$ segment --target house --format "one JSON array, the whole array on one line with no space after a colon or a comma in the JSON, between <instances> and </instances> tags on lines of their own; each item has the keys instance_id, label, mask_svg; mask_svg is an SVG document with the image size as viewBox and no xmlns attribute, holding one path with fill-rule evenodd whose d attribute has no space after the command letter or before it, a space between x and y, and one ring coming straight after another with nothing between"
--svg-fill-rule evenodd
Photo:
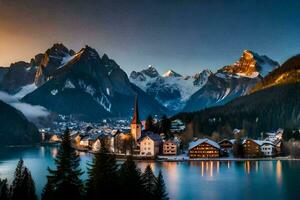
<instances>
[{"instance_id":1,"label":"house","mask_svg":"<svg viewBox=\"0 0 300 200\"><path fill-rule=\"evenodd\" d=\"M131 133L126 133L118 131L118 132L113 135L111 139L111 141L113 144L113 152L117 154L130 154L133 150L134 145L135 141Z\"/></svg>"},{"instance_id":2,"label":"house","mask_svg":"<svg viewBox=\"0 0 300 200\"><path fill-rule=\"evenodd\" d=\"M149 132L144 132L141 138L138 140L140 148L140 155L143 156L148 156L153 157L157 155L160 151L160 146L161 148L162 141L161 137L157 134L147 131Z\"/></svg>"},{"instance_id":3,"label":"house","mask_svg":"<svg viewBox=\"0 0 300 200\"><path fill-rule=\"evenodd\" d=\"M232 151L234 143L234 140L222 139L224 140L222 140L219 142L217 143L219 144L222 151L229 153L231 151Z\"/></svg>"},{"instance_id":4,"label":"house","mask_svg":"<svg viewBox=\"0 0 300 200\"><path fill-rule=\"evenodd\" d=\"M214 141L206 138L204 139L199 139L189 144L189 157L192 158L215 158L220 156L220 145Z\"/></svg>"},{"instance_id":5,"label":"house","mask_svg":"<svg viewBox=\"0 0 300 200\"><path fill-rule=\"evenodd\" d=\"M186 127L185 128L185 124L181 121L182 120L176 119L172 121L171 122L171 126L170 131L173 133L180 132L184 131Z\"/></svg>"},{"instance_id":6,"label":"house","mask_svg":"<svg viewBox=\"0 0 300 200\"><path fill-rule=\"evenodd\" d=\"M59 142L61 142L62 141L61 136L57 135L58 134L53 134L52 136L51 134L49 141L54 143Z\"/></svg>"},{"instance_id":7,"label":"house","mask_svg":"<svg viewBox=\"0 0 300 200\"><path fill-rule=\"evenodd\" d=\"M176 136L175 138L167 140L163 143L163 155L177 155L179 154L180 146L180 141Z\"/></svg>"},{"instance_id":8,"label":"house","mask_svg":"<svg viewBox=\"0 0 300 200\"><path fill-rule=\"evenodd\" d=\"M261 157L262 154L261 151L260 147L262 143L258 140L247 139L243 141L243 152L245 157L252 158L257 157Z\"/></svg>"},{"instance_id":9,"label":"house","mask_svg":"<svg viewBox=\"0 0 300 200\"><path fill-rule=\"evenodd\" d=\"M90 136L84 136L86 137L82 137L79 143L79 144L81 147L85 147L85 148L89 147L89 144Z\"/></svg>"},{"instance_id":10,"label":"house","mask_svg":"<svg viewBox=\"0 0 300 200\"><path fill-rule=\"evenodd\" d=\"M260 145L260 149L263 155L263 156L270 157L275 156L276 154L276 145L273 143L269 141L262 141L262 144Z\"/></svg>"}]
</instances>

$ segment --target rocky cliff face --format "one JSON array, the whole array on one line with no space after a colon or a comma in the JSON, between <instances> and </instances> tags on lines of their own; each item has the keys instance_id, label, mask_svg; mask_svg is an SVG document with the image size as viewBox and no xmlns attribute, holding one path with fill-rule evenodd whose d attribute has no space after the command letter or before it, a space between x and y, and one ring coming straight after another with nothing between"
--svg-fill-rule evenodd
<instances>
[{"instance_id":1,"label":"rocky cliff face","mask_svg":"<svg viewBox=\"0 0 300 200\"><path fill-rule=\"evenodd\" d=\"M34 81L37 86L39 86L43 84L47 80L51 78L52 74L55 70L63 65L69 61L75 53L73 50L70 50L60 43L56 44L55 44L45 52L40 60L40 64L38 66L37 72L36 72Z\"/></svg>"},{"instance_id":2,"label":"rocky cliff face","mask_svg":"<svg viewBox=\"0 0 300 200\"><path fill-rule=\"evenodd\" d=\"M130 82L125 72L118 66L116 62L111 59L106 55L100 57L96 50L87 46L77 53L67 62L51 72L51 76L46 82L33 92L24 97L23 100L29 103L41 105L54 112L76 116L81 119L96 121L106 117L130 117L135 95L138 95L141 105L141 114L144 118L148 114L161 114L168 111L154 99L132 84Z\"/></svg>"},{"instance_id":3,"label":"rocky cliff face","mask_svg":"<svg viewBox=\"0 0 300 200\"><path fill-rule=\"evenodd\" d=\"M3 90L7 92L12 94L18 92L24 86L33 83L35 75L37 68L37 66L31 64L23 61L21 61L11 64L7 71L3 77L0 86L1 84L1 90Z\"/></svg>"}]
</instances>

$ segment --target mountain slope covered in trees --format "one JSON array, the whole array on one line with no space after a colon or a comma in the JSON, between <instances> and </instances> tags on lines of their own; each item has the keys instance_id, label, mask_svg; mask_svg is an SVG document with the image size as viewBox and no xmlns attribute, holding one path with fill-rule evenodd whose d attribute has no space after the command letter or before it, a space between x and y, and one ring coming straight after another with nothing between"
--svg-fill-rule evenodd
<instances>
[{"instance_id":1,"label":"mountain slope covered in trees","mask_svg":"<svg viewBox=\"0 0 300 200\"><path fill-rule=\"evenodd\" d=\"M7 145L25 145L34 144L40 142L40 136L38 131L35 125L28 121L22 113L9 105L0 100L0 124L1 122L0 131L0 146Z\"/></svg>"},{"instance_id":2,"label":"mountain slope covered in trees","mask_svg":"<svg viewBox=\"0 0 300 200\"><path fill-rule=\"evenodd\" d=\"M254 137L258 137L262 131L271 131L280 128L285 128L298 129L300 122L300 75L299 77L300 55L288 59L285 63L265 77L263 80L256 85L250 94L236 99L222 106L214 107L200 111L191 113L180 113L173 118L181 118L187 123L192 122L194 131L195 133L210 134L216 130L222 134L236 128L245 130L248 136Z\"/></svg>"}]
</instances>

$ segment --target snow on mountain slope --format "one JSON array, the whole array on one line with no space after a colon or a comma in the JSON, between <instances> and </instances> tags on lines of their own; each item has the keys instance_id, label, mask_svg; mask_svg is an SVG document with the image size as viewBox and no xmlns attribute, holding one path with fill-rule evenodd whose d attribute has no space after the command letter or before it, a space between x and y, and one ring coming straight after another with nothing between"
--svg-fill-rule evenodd
<instances>
[{"instance_id":1,"label":"snow on mountain slope","mask_svg":"<svg viewBox=\"0 0 300 200\"><path fill-rule=\"evenodd\" d=\"M130 75L130 81L139 87L143 90L150 95L155 97L162 104L169 109L173 111L180 111L184 107L185 103L190 97L193 94L201 88L206 82L208 78L212 73L208 70L205 70L192 76L183 76L177 73L172 70L167 71L166 73L161 76L154 67L150 65L148 68L143 70L139 72L133 71Z\"/></svg>"}]
</instances>

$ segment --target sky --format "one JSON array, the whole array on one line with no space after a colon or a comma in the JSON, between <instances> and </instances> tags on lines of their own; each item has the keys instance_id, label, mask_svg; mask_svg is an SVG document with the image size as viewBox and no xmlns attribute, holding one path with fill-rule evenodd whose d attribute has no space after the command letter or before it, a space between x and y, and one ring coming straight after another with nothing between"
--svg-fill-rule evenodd
<instances>
[{"instance_id":1,"label":"sky","mask_svg":"<svg viewBox=\"0 0 300 200\"><path fill-rule=\"evenodd\" d=\"M155 66L161 74L170 69L182 74L192 74L207 68L215 71L221 67L234 62L240 57L245 48L267 56L281 63L291 56L300 53L300 0L208 0L172 1L162 0L158 1L150 0L146 1L140 0L117 1L113 0L100 1L92 0L79 1L75 0L50 0L46 1L34 0L0 0L0 66L8 66L13 62L21 60L29 61L36 54L44 51L58 41L77 51L86 44L94 48L101 54L106 53L113 59L128 73L134 70L138 71L150 65Z\"/></svg>"}]
</instances>

